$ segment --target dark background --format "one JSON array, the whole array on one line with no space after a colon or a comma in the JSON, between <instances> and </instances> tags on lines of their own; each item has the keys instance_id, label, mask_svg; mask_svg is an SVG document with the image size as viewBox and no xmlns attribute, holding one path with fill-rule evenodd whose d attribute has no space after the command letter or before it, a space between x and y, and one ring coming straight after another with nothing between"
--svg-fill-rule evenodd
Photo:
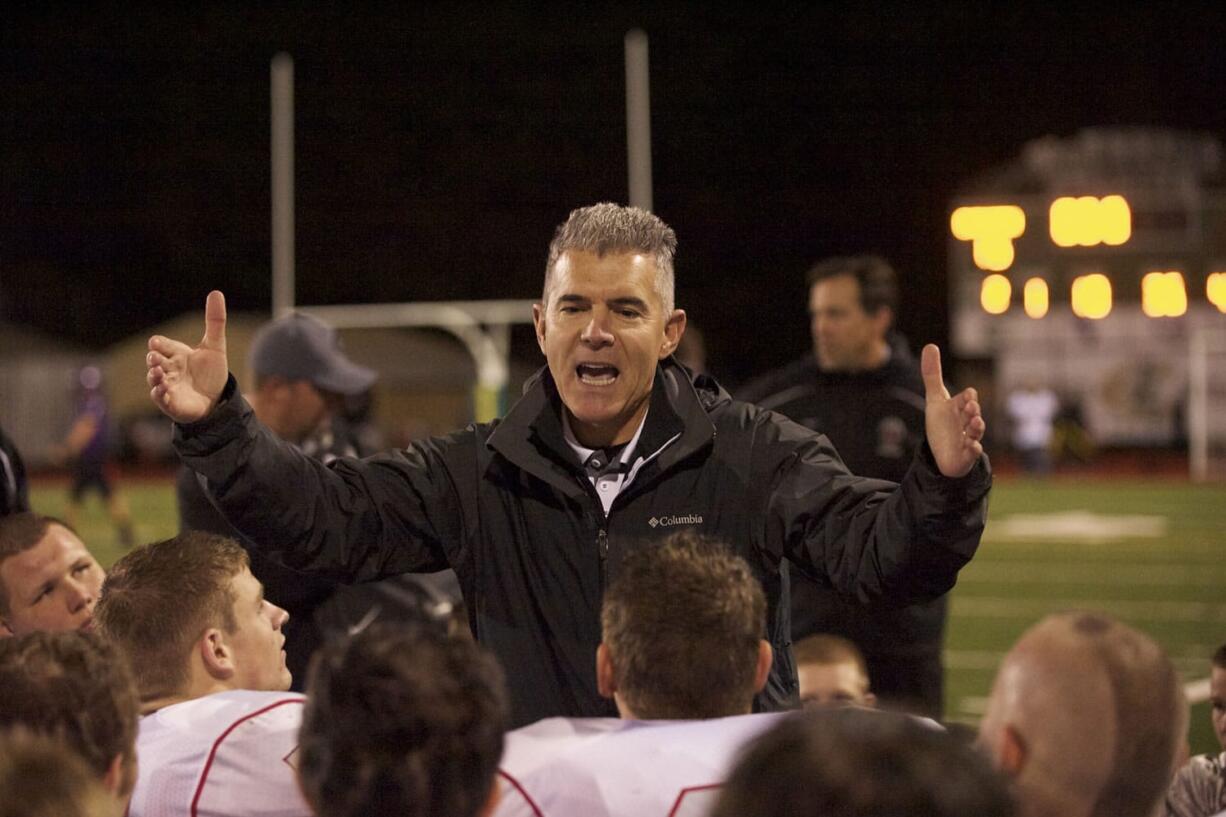
<instances>
[{"instance_id":1,"label":"dark background","mask_svg":"<svg viewBox=\"0 0 1226 817\"><path fill-rule=\"evenodd\" d=\"M636 25L648 32L651 50L655 210L679 232L678 302L706 332L713 369L734 383L807 349L803 271L824 254L875 251L892 258L905 281L901 326L913 344L946 339L946 237L949 200L961 184L1015 155L1028 139L1102 125L1156 125L1226 134L1226 11L1197 5L1049 7L838 5L802 10L762 5L655 3L623 6L437 4L342 9L310 3L263 10L224 4L206 10L51 6L7 12L3 23L2 140L0 154L0 317L101 346L202 304L209 288L225 289L232 310L269 308L269 59L281 49L295 57L298 301L312 303L537 297L551 229L576 205L626 198L623 34Z\"/></svg>"}]
</instances>

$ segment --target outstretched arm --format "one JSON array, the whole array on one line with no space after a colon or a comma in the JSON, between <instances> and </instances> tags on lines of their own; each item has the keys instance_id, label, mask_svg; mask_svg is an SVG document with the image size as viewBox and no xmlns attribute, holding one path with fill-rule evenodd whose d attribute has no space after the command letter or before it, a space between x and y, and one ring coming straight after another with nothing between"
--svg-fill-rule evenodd
<instances>
[{"instance_id":1,"label":"outstretched arm","mask_svg":"<svg viewBox=\"0 0 1226 817\"><path fill-rule=\"evenodd\" d=\"M146 360L148 384L151 398L161 411L178 423L191 423L202 419L212 411L226 384L228 375L225 335L226 311L224 295L215 290L209 293L206 303L204 336L199 345L194 348L182 342L156 335L150 338Z\"/></svg>"},{"instance_id":2,"label":"outstretched arm","mask_svg":"<svg viewBox=\"0 0 1226 817\"><path fill-rule=\"evenodd\" d=\"M944 476L957 478L967 475L983 453L982 441L986 428L975 388L968 388L951 397L943 382L939 348L929 343L923 348L921 365L926 395L925 423L927 441L939 470Z\"/></svg>"}]
</instances>

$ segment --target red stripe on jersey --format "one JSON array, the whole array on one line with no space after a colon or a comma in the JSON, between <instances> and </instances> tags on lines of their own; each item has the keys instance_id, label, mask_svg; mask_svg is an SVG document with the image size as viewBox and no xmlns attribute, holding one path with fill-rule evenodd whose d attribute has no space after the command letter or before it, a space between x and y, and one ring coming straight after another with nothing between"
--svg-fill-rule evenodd
<instances>
[{"instance_id":1,"label":"red stripe on jersey","mask_svg":"<svg viewBox=\"0 0 1226 817\"><path fill-rule=\"evenodd\" d=\"M545 817L541 809L527 792L525 788L513 777L509 774L501 769L496 773L509 782L519 793L532 810L535 817Z\"/></svg>"},{"instance_id":2,"label":"red stripe on jersey","mask_svg":"<svg viewBox=\"0 0 1226 817\"><path fill-rule=\"evenodd\" d=\"M303 704L303 699L286 699L271 704L256 711L243 716L227 727L214 743L207 759L190 808L190 817L198 817L198 804L203 792L210 771L219 747L232 731L245 722L278 707L288 704Z\"/></svg>"}]
</instances>

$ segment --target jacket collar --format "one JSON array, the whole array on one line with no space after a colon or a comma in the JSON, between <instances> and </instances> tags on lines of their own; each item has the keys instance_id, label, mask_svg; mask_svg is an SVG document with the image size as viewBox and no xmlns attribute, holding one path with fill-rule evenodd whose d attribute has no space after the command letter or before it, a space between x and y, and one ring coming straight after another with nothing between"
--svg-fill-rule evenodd
<instances>
[{"instance_id":1,"label":"jacket collar","mask_svg":"<svg viewBox=\"0 0 1226 817\"><path fill-rule=\"evenodd\" d=\"M561 419L562 403L552 376L545 366L525 383L524 394L487 438L486 445L516 467L541 479L571 496L585 495L586 476L564 439ZM702 385L707 393L700 396L688 371L670 357L660 363L657 369L648 415L634 457L649 457L666 445L655 461L662 473L713 442L715 429L707 414L708 404L728 396L708 377Z\"/></svg>"}]
</instances>

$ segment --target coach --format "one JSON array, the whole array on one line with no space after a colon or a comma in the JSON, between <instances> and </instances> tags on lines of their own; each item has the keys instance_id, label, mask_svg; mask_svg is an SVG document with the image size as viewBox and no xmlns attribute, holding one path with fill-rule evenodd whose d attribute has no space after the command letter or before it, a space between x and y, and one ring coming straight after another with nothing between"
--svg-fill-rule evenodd
<instances>
[{"instance_id":1,"label":"coach","mask_svg":"<svg viewBox=\"0 0 1226 817\"><path fill-rule=\"evenodd\" d=\"M924 349L927 441L900 485L851 476L826 438L767 411L734 401L710 378L692 375L670 358L685 330L686 314L673 306L674 232L658 218L641 210L601 204L573 211L550 244L542 302L533 308L536 335L547 362L504 418L363 460L339 459L324 467L278 439L256 420L227 371L222 293L209 293L203 341L196 347L158 336L149 339L148 380L154 402L176 422L175 444L184 462L199 473L232 523L255 541L282 543L270 554L294 568L322 572L341 582L365 581L402 572L456 569L476 638L494 651L507 672L515 725L550 716L616 715L597 690L593 654L600 640L600 597L627 547L650 536L688 525L732 543L763 583L775 664L758 706L772 709L792 704L796 695L782 559L787 558L833 591L866 601L886 597L901 604L946 592L978 546L991 479L980 442L985 426L972 388L951 398L942 383L938 350Z\"/></svg>"}]
</instances>

